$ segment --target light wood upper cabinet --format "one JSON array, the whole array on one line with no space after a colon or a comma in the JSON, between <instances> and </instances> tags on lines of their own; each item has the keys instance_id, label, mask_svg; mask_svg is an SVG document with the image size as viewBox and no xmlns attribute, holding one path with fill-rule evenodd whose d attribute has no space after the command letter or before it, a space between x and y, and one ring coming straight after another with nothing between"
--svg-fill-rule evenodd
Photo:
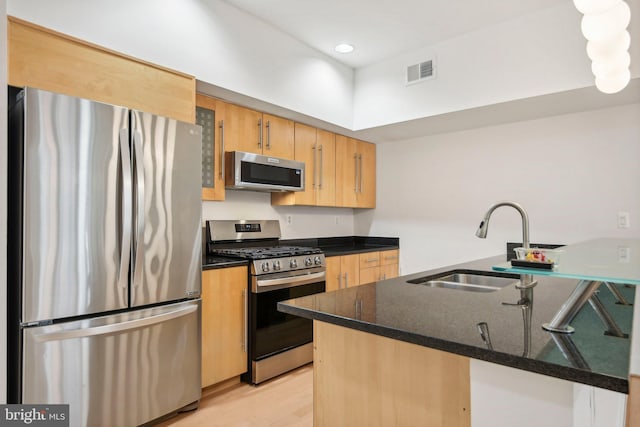
<instances>
[{"instance_id":1,"label":"light wood upper cabinet","mask_svg":"<svg viewBox=\"0 0 640 427\"><path fill-rule=\"evenodd\" d=\"M242 107L232 104L226 103L225 108L224 130L225 136L225 151L241 151L262 154L262 113L257 111Z\"/></svg>"},{"instance_id":2,"label":"light wood upper cabinet","mask_svg":"<svg viewBox=\"0 0 640 427\"><path fill-rule=\"evenodd\" d=\"M265 113L262 116L262 154L269 156L287 159L294 159L294 133L294 122L290 120L271 115Z\"/></svg>"},{"instance_id":3,"label":"light wood upper cabinet","mask_svg":"<svg viewBox=\"0 0 640 427\"><path fill-rule=\"evenodd\" d=\"M321 206L335 206L335 134L295 122L295 150L294 159L305 163L305 191L295 192L271 193L272 205L298 205Z\"/></svg>"},{"instance_id":4,"label":"light wood upper cabinet","mask_svg":"<svg viewBox=\"0 0 640 427\"><path fill-rule=\"evenodd\" d=\"M360 208L374 208L376 201L375 197L376 191L376 149L374 144L361 141L341 135L336 135L336 206Z\"/></svg>"},{"instance_id":5,"label":"light wood upper cabinet","mask_svg":"<svg viewBox=\"0 0 640 427\"><path fill-rule=\"evenodd\" d=\"M195 78L191 76L134 58L105 48L13 17L9 17L7 30L8 84L20 87L28 86L64 94L132 108L192 123L195 119Z\"/></svg>"},{"instance_id":6,"label":"light wood upper cabinet","mask_svg":"<svg viewBox=\"0 0 640 427\"><path fill-rule=\"evenodd\" d=\"M317 134L317 160L313 170L317 172L316 185L316 197L315 204L318 206L335 206L335 191L336 187L335 178L335 168L336 164L335 157L335 145L336 135L328 131L318 129Z\"/></svg>"},{"instance_id":7,"label":"light wood upper cabinet","mask_svg":"<svg viewBox=\"0 0 640 427\"><path fill-rule=\"evenodd\" d=\"M202 387L206 387L240 375L247 371L247 268L247 266L233 267L202 271Z\"/></svg>"},{"instance_id":8,"label":"light wood upper cabinet","mask_svg":"<svg viewBox=\"0 0 640 427\"><path fill-rule=\"evenodd\" d=\"M290 159L294 159L294 122L292 121L226 102L224 127L225 135L225 151L240 151L266 155L276 157Z\"/></svg>"},{"instance_id":9,"label":"light wood upper cabinet","mask_svg":"<svg viewBox=\"0 0 640 427\"><path fill-rule=\"evenodd\" d=\"M209 148L213 151L209 155L213 156L213 181L212 179L213 187L207 186L202 188L202 200L225 200L224 159L224 134L225 110L225 103L216 99L200 94L196 94L196 107L202 108L212 119L212 123L203 124L203 144L206 144L206 140L213 139L213 147ZM195 122L202 124L198 115Z\"/></svg>"}]
</instances>

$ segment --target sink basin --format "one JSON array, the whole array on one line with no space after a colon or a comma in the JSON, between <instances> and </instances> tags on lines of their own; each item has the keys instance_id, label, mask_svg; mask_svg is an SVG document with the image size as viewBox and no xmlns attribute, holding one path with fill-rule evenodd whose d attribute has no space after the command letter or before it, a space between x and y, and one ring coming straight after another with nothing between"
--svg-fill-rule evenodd
<instances>
[{"instance_id":1,"label":"sink basin","mask_svg":"<svg viewBox=\"0 0 640 427\"><path fill-rule=\"evenodd\" d=\"M453 270L433 275L431 275L409 280L406 282L414 284L472 292L493 292L515 283L519 282L519 275L505 274L471 270Z\"/></svg>"}]
</instances>

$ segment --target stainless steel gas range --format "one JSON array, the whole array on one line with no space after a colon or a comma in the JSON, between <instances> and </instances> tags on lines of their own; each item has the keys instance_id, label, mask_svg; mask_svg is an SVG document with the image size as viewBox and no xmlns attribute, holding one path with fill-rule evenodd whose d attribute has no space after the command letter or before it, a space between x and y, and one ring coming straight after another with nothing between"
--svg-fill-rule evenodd
<instances>
[{"instance_id":1,"label":"stainless steel gas range","mask_svg":"<svg viewBox=\"0 0 640 427\"><path fill-rule=\"evenodd\" d=\"M206 222L207 254L250 260L250 265L247 285L250 292L248 312L248 345L249 369L243 380L256 384L313 361L312 343L313 339L312 321L277 311L277 302L325 291L325 280L326 268L324 255L319 248L280 245L280 226L278 220L230 220L211 220Z\"/></svg>"}]
</instances>

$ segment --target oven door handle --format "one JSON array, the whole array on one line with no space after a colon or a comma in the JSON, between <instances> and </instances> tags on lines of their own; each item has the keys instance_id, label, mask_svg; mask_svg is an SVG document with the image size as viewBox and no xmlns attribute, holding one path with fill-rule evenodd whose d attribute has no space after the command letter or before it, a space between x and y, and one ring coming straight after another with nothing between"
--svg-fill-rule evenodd
<instances>
[{"instance_id":1,"label":"oven door handle","mask_svg":"<svg viewBox=\"0 0 640 427\"><path fill-rule=\"evenodd\" d=\"M290 276L281 278L271 279L261 279L257 280L257 285L258 289L269 287L281 286L282 285L288 285L285 287L293 287L321 281L325 279L326 275L325 270L320 272L306 274L295 276Z\"/></svg>"}]
</instances>

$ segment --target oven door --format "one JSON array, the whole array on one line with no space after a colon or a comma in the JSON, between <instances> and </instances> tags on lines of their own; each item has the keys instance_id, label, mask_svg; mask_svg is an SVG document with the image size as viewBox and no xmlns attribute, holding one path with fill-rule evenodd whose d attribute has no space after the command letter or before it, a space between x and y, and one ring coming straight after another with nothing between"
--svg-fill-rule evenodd
<instances>
[{"instance_id":1,"label":"oven door","mask_svg":"<svg viewBox=\"0 0 640 427\"><path fill-rule=\"evenodd\" d=\"M312 320L277 311L277 302L323 292L325 291L325 272L323 267L292 277L291 273L279 273L262 276L258 279L254 276L252 280L251 306L250 321L252 332L250 336L251 341L250 346L251 359L255 361L280 353L305 344L312 342L313 338Z\"/></svg>"}]
</instances>

